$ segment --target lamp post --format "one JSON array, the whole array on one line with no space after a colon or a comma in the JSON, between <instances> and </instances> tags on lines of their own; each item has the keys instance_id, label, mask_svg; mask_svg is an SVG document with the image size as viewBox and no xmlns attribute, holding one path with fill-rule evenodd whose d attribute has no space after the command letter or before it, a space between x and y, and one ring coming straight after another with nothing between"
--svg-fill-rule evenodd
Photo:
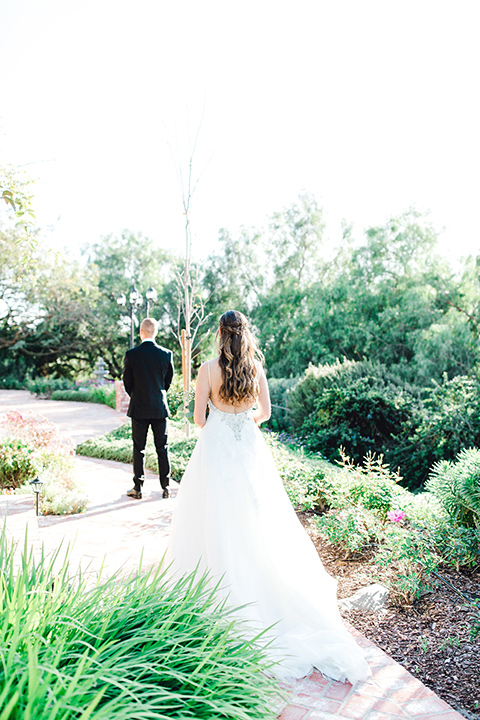
<instances>
[{"instance_id":1,"label":"lamp post","mask_svg":"<svg viewBox=\"0 0 480 720\"><path fill-rule=\"evenodd\" d=\"M158 296L156 291L151 285L148 290L146 292L146 304L145 302L146 317L150 317L150 304L154 304L157 300Z\"/></svg>"},{"instance_id":2,"label":"lamp post","mask_svg":"<svg viewBox=\"0 0 480 720\"><path fill-rule=\"evenodd\" d=\"M35 494L36 500L36 516L40 515L39 514L39 496L43 483L39 480L38 476L32 481L30 483Z\"/></svg>"},{"instance_id":3,"label":"lamp post","mask_svg":"<svg viewBox=\"0 0 480 720\"><path fill-rule=\"evenodd\" d=\"M136 289L134 284L132 288L129 295L129 307L131 324L130 341L130 348L133 348L134 344L134 312L135 308L140 306L143 302L143 298L141 294ZM121 306L125 306L127 299L124 293L121 293L117 299L117 303Z\"/></svg>"}]
</instances>

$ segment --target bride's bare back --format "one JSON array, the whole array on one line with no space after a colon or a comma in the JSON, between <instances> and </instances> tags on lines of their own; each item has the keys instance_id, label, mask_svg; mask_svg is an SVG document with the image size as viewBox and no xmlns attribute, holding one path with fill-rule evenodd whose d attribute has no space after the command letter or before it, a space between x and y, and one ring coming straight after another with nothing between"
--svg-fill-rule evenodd
<instances>
[{"instance_id":1,"label":"bride's bare back","mask_svg":"<svg viewBox=\"0 0 480 720\"><path fill-rule=\"evenodd\" d=\"M221 368L217 358L203 364L199 370L196 387L194 421L199 427L203 427L206 421L206 409L209 397L215 407L223 412L233 414L243 412L251 408L252 404L251 400L237 404L226 403L218 394L223 381ZM256 362L260 390L257 400L257 408L252 414L253 419L259 424L269 419L271 410L268 386L264 371L260 362Z\"/></svg>"}]
</instances>

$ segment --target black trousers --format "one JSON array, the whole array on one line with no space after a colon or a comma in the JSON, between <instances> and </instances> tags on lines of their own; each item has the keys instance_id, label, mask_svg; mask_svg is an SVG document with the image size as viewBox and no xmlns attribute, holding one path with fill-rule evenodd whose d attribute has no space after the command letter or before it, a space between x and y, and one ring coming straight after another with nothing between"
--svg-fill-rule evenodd
<instances>
[{"instance_id":1,"label":"black trousers","mask_svg":"<svg viewBox=\"0 0 480 720\"><path fill-rule=\"evenodd\" d=\"M133 461L134 480L134 484L137 489L140 489L144 478L144 457L148 430L151 426L154 438L154 442L158 460L160 484L163 489L169 487L170 471L170 464L168 454L168 444L167 419L144 419L138 420L132 418Z\"/></svg>"}]
</instances>

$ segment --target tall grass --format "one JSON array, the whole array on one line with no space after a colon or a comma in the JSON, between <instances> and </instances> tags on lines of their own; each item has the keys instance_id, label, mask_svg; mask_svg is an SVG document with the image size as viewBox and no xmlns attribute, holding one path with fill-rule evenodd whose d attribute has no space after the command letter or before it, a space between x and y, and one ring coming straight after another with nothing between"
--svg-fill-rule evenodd
<instances>
[{"instance_id":1,"label":"tall grass","mask_svg":"<svg viewBox=\"0 0 480 720\"><path fill-rule=\"evenodd\" d=\"M26 541L18 567L13 547L7 543L4 530L0 537L0 720L204 720L216 718L247 720L275 718L272 704L278 696L277 684L265 675L270 666L259 638L254 642L242 639L241 627L232 620L230 608L217 600L205 577L198 580L193 576L169 582L163 568L122 578L120 574L88 585L79 572L72 574L67 558L60 571L55 571L60 557L34 559Z\"/></svg>"}]
</instances>

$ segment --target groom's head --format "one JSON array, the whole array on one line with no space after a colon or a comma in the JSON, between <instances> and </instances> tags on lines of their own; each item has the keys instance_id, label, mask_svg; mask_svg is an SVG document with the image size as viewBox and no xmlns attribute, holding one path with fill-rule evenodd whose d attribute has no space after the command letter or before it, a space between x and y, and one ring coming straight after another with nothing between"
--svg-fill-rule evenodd
<instances>
[{"instance_id":1,"label":"groom's head","mask_svg":"<svg viewBox=\"0 0 480 720\"><path fill-rule=\"evenodd\" d=\"M152 339L156 336L158 329L158 324L156 320L152 318L146 318L141 322L140 329L140 336L142 340L147 339Z\"/></svg>"}]
</instances>

